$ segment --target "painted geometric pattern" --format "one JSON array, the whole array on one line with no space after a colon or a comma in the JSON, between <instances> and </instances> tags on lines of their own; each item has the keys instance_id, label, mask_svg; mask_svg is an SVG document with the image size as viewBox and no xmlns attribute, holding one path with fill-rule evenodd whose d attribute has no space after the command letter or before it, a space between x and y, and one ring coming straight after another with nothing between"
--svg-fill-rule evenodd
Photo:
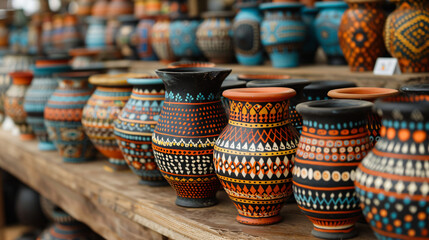
<instances>
[{"instance_id":1,"label":"painted geometric pattern","mask_svg":"<svg viewBox=\"0 0 429 240\"><path fill-rule=\"evenodd\" d=\"M343 14L339 30L339 35L340 45L349 65L353 71L369 71L373 70L377 58L382 57L385 53L384 41L381 35L383 31L386 16L379 3L368 2L366 3L349 3L350 8Z\"/></svg>"},{"instance_id":2,"label":"painted geometric pattern","mask_svg":"<svg viewBox=\"0 0 429 240\"><path fill-rule=\"evenodd\" d=\"M200 93L199 92L196 96L190 93L183 94L185 93L178 93L171 91L166 91L165 93L165 97L166 101L171 102L181 102L192 103L207 102L214 101L218 99L219 99L219 94L211 93L207 95Z\"/></svg>"},{"instance_id":3,"label":"painted geometric pattern","mask_svg":"<svg viewBox=\"0 0 429 240\"><path fill-rule=\"evenodd\" d=\"M268 12L266 17L267 21L262 22L261 29L261 40L263 45L268 46L277 46L285 44L295 44L304 41L306 33L306 26L302 21L299 16L299 11L291 12L280 12L279 11L272 13Z\"/></svg>"},{"instance_id":4,"label":"painted geometric pattern","mask_svg":"<svg viewBox=\"0 0 429 240\"><path fill-rule=\"evenodd\" d=\"M38 140L42 142L50 142L47 131L45 125L44 120L43 113L39 113L38 116L27 116L27 120L28 125L30 125L34 133L37 137Z\"/></svg>"},{"instance_id":5,"label":"painted geometric pattern","mask_svg":"<svg viewBox=\"0 0 429 240\"><path fill-rule=\"evenodd\" d=\"M161 21L163 22L159 22L155 23L152 29L151 34L151 43L154 50L159 58L165 60L174 60L175 56L170 45L169 35L170 33L170 22L168 21Z\"/></svg>"},{"instance_id":6,"label":"painted geometric pattern","mask_svg":"<svg viewBox=\"0 0 429 240\"><path fill-rule=\"evenodd\" d=\"M221 18L219 19L209 19L204 21L198 28L196 33L197 37L197 42L198 46L203 52L206 57L210 59L228 59L233 58L234 49L232 35L233 35L232 31L231 20L226 18Z\"/></svg>"},{"instance_id":7,"label":"painted geometric pattern","mask_svg":"<svg viewBox=\"0 0 429 240\"><path fill-rule=\"evenodd\" d=\"M43 113L46 104L48 100L58 86L56 80L49 77L41 77L33 79L30 87L26 92L24 104L24 108L26 112L34 112L39 113L39 112Z\"/></svg>"},{"instance_id":8,"label":"painted geometric pattern","mask_svg":"<svg viewBox=\"0 0 429 240\"><path fill-rule=\"evenodd\" d=\"M243 122L250 123L275 123L289 119L289 101L285 101L272 103L259 103L251 104L247 102L238 101L230 100L229 105L230 103L230 120Z\"/></svg>"},{"instance_id":9,"label":"painted geometric pattern","mask_svg":"<svg viewBox=\"0 0 429 240\"><path fill-rule=\"evenodd\" d=\"M344 8L332 9L326 9L320 12L316 19L315 23L317 31L316 37L322 47L324 52L328 55L337 56L337 55L342 56L343 54L339 44L338 31L341 19L344 12L347 8L345 5Z\"/></svg>"},{"instance_id":10,"label":"painted geometric pattern","mask_svg":"<svg viewBox=\"0 0 429 240\"><path fill-rule=\"evenodd\" d=\"M289 114L291 120L292 126L294 126L300 134L302 132L302 128L303 120L302 116L296 111L296 106L294 105L293 107L292 104L289 108L290 111Z\"/></svg>"}]
</instances>

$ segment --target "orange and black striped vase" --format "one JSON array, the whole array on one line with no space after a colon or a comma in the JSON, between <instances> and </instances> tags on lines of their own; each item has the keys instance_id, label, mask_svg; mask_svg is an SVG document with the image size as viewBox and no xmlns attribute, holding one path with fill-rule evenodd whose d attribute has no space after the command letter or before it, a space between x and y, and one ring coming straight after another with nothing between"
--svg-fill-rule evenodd
<instances>
[{"instance_id":1,"label":"orange and black striped vase","mask_svg":"<svg viewBox=\"0 0 429 240\"><path fill-rule=\"evenodd\" d=\"M221 185L215 173L213 163L213 150L216 139L227 123L226 115L220 100L220 88L223 81L231 71L231 69L210 68L180 68L170 69L158 69L156 72L163 81L165 86L165 99L162 110L152 137L152 144L155 160L162 174L177 193L176 205L187 207L207 207L217 204L216 193Z\"/></svg>"},{"instance_id":2,"label":"orange and black striped vase","mask_svg":"<svg viewBox=\"0 0 429 240\"><path fill-rule=\"evenodd\" d=\"M246 88L232 89L224 91L223 96L229 100L230 112L228 124L219 137L215 146L214 156L215 170L225 190L235 205L238 211L237 221L244 224L255 225L273 224L281 220L280 211L285 202L292 194L292 170L294 162L294 158L299 138L299 133L292 125L289 115L289 109L290 99L296 94L292 88L272 87L265 88Z\"/></svg>"},{"instance_id":3,"label":"orange and black striped vase","mask_svg":"<svg viewBox=\"0 0 429 240\"><path fill-rule=\"evenodd\" d=\"M428 219L429 213L429 102L429 95L414 95L412 96L403 96L389 97L375 102L375 109L383 118L381 132L381 138L374 148L362 162L357 169L355 182L357 195L359 197L363 213L378 239L429 239L429 223Z\"/></svg>"},{"instance_id":4,"label":"orange and black striped vase","mask_svg":"<svg viewBox=\"0 0 429 240\"><path fill-rule=\"evenodd\" d=\"M314 227L311 233L316 237L328 239L344 239L356 236L355 222L361 217L361 211L354 187L354 183L357 166L367 154L371 144L367 127L367 116L373 104L367 101L355 100L344 100L325 100L301 103L297 106L297 110L303 117L303 127L295 161L295 166L293 170L293 190L296 202L304 214L310 219Z\"/></svg>"}]
</instances>

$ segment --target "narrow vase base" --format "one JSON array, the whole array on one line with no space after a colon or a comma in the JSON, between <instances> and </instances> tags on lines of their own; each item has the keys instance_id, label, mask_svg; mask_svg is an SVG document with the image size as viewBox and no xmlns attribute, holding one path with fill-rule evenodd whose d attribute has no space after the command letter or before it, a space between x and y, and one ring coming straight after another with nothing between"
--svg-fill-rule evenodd
<instances>
[{"instance_id":1,"label":"narrow vase base","mask_svg":"<svg viewBox=\"0 0 429 240\"><path fill-rule=\"evenodd\" d=\"M20 139L24 141L29 141L35 139L35 135L33 134L20 134Z\"/></svg>"},{"instance_id":2,"label":"narrow vase base","mask_svg":"<svg viewBox=\"0 0 429 240\"><path fill-rule=\"evenodd\" d=\"M178 196L177 195L176 202L175 200L176 205L183 207L196 208L201 208L213 206L217 204L218 202L219 201L215 198L194 199L189 198L185 198Z\"/></svg>"},{"instance_id":3,"label":"narrow vase base","mask_svg":"<svg viewBox=\"0 0 429 240\"><path fill-rule=\"evenodd\" d=\"M110 162L106 162L108 163L105 163L104 168L107 172L112 172L125 171L130 170L128 166L129 165L122 165L114 164Z\"/></svg>"},{"instance_id":4,"label":"narrow vase base","mask_svg":"<svg viewBox=\"0 0 429 240\"><path fill-rule=\"evenodd\" d=\"M338 65L347 65L347 62L343 56L328 56L327 59L328 64L331 65L337 66Z\"/></svg>"},{"instance_id":5,"label":"narrow vase base","mask_svg":"<svg viewBox=\"0 0 429 240\"><path fill-rule=\"evenodd\" d=\"M162 186L169 186L169 183L166 181L150 181L141 179L139 182L140 185L153 186L153 187Z\"/></svg>"},{"instance_id":6,"label":"narrow vase base","mask_svg":"<svg viewBox=\"0 0 429 240\"><path fill-rule=\"evenodd\" d=\"M253 218L247 217L240 215L239 214L236 218L237 221L242 224L251 225L268 225L277 223L281 221L282 219L283 218L279 215L274 216L265 218Z\"/></svg>"},{"instance_id":7,"label":"narrow vase base","mask_svg":"<svg viewBox=\"0 0 429 240\"><path fill-rule=\"evenodd\" d=\"M352 238L358 235L358 231L356 230L354 226L350 229L347 229L343 230L339 229L332 232L325 232L314 229L311 231L312 235L318 238L326 239L330 239L334 240L339 239L347 239Z\"/></svg>"},{"instance_id":8,"label":"narrow vase base","mask_svg":"<svg viewBox=\"0 0 429 240\"><path fill-rule=\"evenodd\" d=\"M53 143L49 142L39 142L38 147L39 150L44 151L53 151L57 150L57 149Z\"/></svg>"}]
</instances>

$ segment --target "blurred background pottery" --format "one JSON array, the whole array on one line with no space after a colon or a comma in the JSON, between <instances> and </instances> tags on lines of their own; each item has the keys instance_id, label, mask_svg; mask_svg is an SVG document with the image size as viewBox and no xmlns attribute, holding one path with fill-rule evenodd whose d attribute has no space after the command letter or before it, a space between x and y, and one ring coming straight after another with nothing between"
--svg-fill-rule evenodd
<instances>
[{"instance_id":1,"label":"blurred background pottery","mask_svg":"<svg viewBox=\"0 0 429 240\"><path fill-rule=\"evenodd\" d=\"M169 63L168 68L193 68L198 67L209 68L213 68L217 65L216 64L208 62L189 61L188 61L179 61L177 62Z\"/></svg>"},{"instance_id":2,"label":"blurred background pottery","mask_svg":"<svg viewBox=\"0 0 429 240\"><path fill-rule=\"evenodd\" d=\"M176 60L176 58L171 47L170 40L170 27L171 23L168 17L162 16L164 17L158 17L156 22L153 26L151 30L151 40L152 47L158 57L162 62L167 63L172 62Z\"/></svg>"},{"instance_id":3,"label":"blurred background pottery","mask_svg":"<svg viewBox=\"0 0 429 240\"><path fill-rule=\"evenodd\" d=\"M429 95L429 84L414 84L412 85L408 85L402 86L399 91L407 95Z\"/></svg>"},{"instance_id":4,"label":"blurred background pottery","mask_svg":"<svg viewBox=\"0 0 429 240\"><path fill-rule=\"evenodd\" d=\"M198 18L181 17L181 18L175 20L171 23L170 28L169 42L172 50L176 58L184 60L191 60L200 59L203 55L197 44L196 32L201 22Z\"/></svg>"},{"instance_id":5,"label":"blurred background pottery","mask_svg":"<svg viewBox=\"0 0 429 240\"><path fill-rule=\"evenodd\" d=\"M133 15L134 11L133 4L131 0L111 0L108 6L107 12L107 16L110 18L116 18L120 16L127 15Z\"/></svg>"},{"instance_id":6,"label":"blurred background pottery","mask_svg":"<svg viewBox=\"0 0 429 240\"><path fill-rule=\"evenodd\" d=\"M92 49L97 49L104 48L106 45L105 37L106 31L106 20L96 17L88 17L87 21L88 25L87 31L85 39L85 44L87 48Z\"/></svg>"},{"instance_id":7,"label":"blurred background pottery","mask_svg":"<svg viewBox=\"0 0 429 240\"><path fill-rule=\"evenodd\" d=\"M152 45L151 38L153 25L155 24L155 19L151 17L146 17L139 21L139 22L137 26L136 33L137 49L138 55L141 60L154 61L158 60L158 58L155 53L155 52L152 47Z\"/></svg>"},{"instance_id":8,"label":"blurred background pottery","mask_svg":"<svg viewBox=\"0 0 429 240\"><path fill-rule=\"evenodd\" d=\"M137 59L137 49L136 51L137 44L137 40L135 34L136 27L138 20L132 15L123 15L116 18L119 20L120 24L115 40L117 48L120 49L123 58L130 59Z\"/></svg>"}]
</instances>

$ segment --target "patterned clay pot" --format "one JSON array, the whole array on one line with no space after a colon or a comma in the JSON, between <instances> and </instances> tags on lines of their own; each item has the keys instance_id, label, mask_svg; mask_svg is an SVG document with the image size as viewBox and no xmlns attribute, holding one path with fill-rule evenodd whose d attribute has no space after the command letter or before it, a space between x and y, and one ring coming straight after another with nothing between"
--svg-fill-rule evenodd
<instances>
[{"instance_id":1,"label":"patterned clay pot","mask_svg":"<svg viewBox=\"0 0 429 240\"><path fill-rule=\"evenodd\" d=\"M93 17L104 18L107 16L108 12L109 5L109 1L107 0L96 0L92 8L91 13L91 14Z\"/></svg>"},{"instance_id":2,"label":"patterned clay pot","mask_svg":"<svg viewBox=\"0 0 429 240\"><path fill-rule=\"evenodd\" d=\"M12 72L9 74L12 79L12 85L7 91L5 95L5 99L4 104L5 114L10 117L18 128L19 128L21 140L31 140L35 138L31 126L26 122L27 115L24 109L24 98L25 94L29 87L33 78L33 74L30 72Z\"/></svg>"},{"instance_id":3,"label":"patterned clay pot","mask_svg":"<svg viewBox=\"0 0 429 240\"><path fill-rule=\"evenodd\" d=\"M208 62L189 61L188 61L179 61L177 62L169 63L168 68L195 68L199 67L208 68L212 68L216 67L216 64Z\"/></svg>"},{"instance_id":4,"label":"patterned clay pot","mask_svg":"<svg viewBox=\"0 0 429 240\"><path fill-rule=\"evenodd\" d=\"M28 38L29 50L29 54L36 55L41 55L43 54L42 47L42 41L41 37L42 33L42 15L40 14L35 14L31 17L31 21L28 26ZM1 26L1 19L0 21L0 49L2 48L1 45L1 31L2 33Z\"/></svg>"},{"instance_id":5,"label":"patterned clay pot","mask_svg":"<svg viewBox=\"0 0 429 240\"><path fill-rule=\"evenodd\" d=\"M85 44L87 48L93 49L97 49L104 48L106 45L105 39L106 29L106 25L105 27L106 22L104 19L95 17L88 17L87 21L88 23L88 27L85 40Z\"/></svg>"},{"instance_id":6,"label":"patterned clay pot","mask_svg":"<svg viewBox=\"0 0 429 240\"><path fill-rule=\"evenodd\" d=\"M216 193L220 186L213 167L213 149L215 141L226 124L227 120L220 99L220 88L223 81L231 71L230 69L208 68L178 68L174 69L160 69L156 71L165 84L165 99L158 123L153 134L153 148L156 162L161 172L177 193L176 205L187 207L207 207L217 204ZM177 119L173 121L172 116Z\"/></svg>"},{"instance_id":7,"label":"patterned clay pot","mask_svg":"<svg viewBox=\"0 0 429 240\"><path fill-rule=\"evenodd\" d=\"M315 33L315 20L319 11L317 8L313 8L303 7L301 10L302 19L306 26L306 35L301 52L300 58L300 62L306 64L310 64L314 63L315 59L316 52L319 46Z\"/></svg>"},{"instance_id":8,"label":"patterned clay pot","mask_svg":"<svg viewBox=\"0 0 429 240\"><path fill-rule=\"evenodd\" d=\"M281 221L280 211L285 202L292 194L292 172L294 161L294 157L298 143L299 135L295 128L290 124L289 113L289 99L295 95L295 90L288 88L254 88L250 89L242 88L238 89L227 90L223 94L230 102L230 115L228 124L221 133L216 142L214 153L214 163L216 173L228 195L235 205L238 211L237 221L244 224L255 225L265 225ZM272 138L267 136L277 136Z\"/></svg>"},{"instance_id":9,"label":"patterned clay pot","mask_svg":"<svg viewBox=\"0 0 429 240\"><path fill-rule=\"evenodd\" d=\"M111 1L109 4L107 12L107 16L110 18L116 18L123 15L132 15L134 12L133 4L131 0L111 0Z\"/></svg>"},{"instance_id":10,"label":"patterned clay pot","mask_svg":"<svg viewBox=\"0 0 429 240\"><path fill-rule=\"evenodd\" d=\"M63 65L59 60L60 64L52 64L51 66L35 67L33 71L34 78L30 86L25 95L24 108L27 114L27 122L31 127L39 142L38 149L44 151L49 151L56 150L55 145L50 140L44 122L44 111L46 103L56 89L58 85L57 79L53 75L57 73L65 72L71 70L70 65Z\"/></svg>"},{"instance_id":11,"label":"patterned clay pot","mask_svg":"<svg viewBox=\"0 0 429 240\"><path fill-rule=\"evenodd\" d=\"M308 101L321 100L325 100L330 99L328 96L328 92L333 89L343 88L356 87L356 84L352 82L348 81L332 81L329 80L325 81L315 81L311 82L308 86L304 87L304 95L307 99Z\"/></svg>"},{"instance_id":12,"label":"patterned clay pot","mask_svg":"<svg viewBox=\"0 0 429 240\"><path fill-rule=\"evenodd\" d=\"M335 89L328 92L328 96L335 99L348 99L365 100L373 102L379 98L387 97L396 95L398 92L398 90L386 88L360 87L353 88L345 88ZM377 142L380 138L379 132L381 127L381 117L377 114L369 111L367 118L367 127L370 133L370 142L371 140L370 148L374 147Z\"/></svg>"},{"instance_id":13,"label":"patterned clay pot","mask_svg":"<svg viewBox=\"0 0 429 240\"><path fill-rule=\"evenodd\" d=\"M135 34L136 26L138 21L139 20L135 19L133 15L128 15L126 16L121 16L117 18L120 22L121 26L118 30L116 37L116 45L120 50L123 57L127 59L136 59L137 57L137 52L136 48L137 44L137 40Z\"/></svg>"},{"instance_id":14,"label":"patterned clay pot","mask_svg":"<svg viewBox=\"0 0 429 240\"><path fill-rule=\"evenodd\" d=\"M91 142L85 133L81 122L82 116L82 110L91 95L92 91L88 86L88 79L95 72L71 72L67 73L56 74L60 80L59 85L47 102L44 113L45 123L49 137L54 143L60 154L64 162L76 163L85 162L93 159L96 152Z\"/></svg>"},{"instance_id":15,"label":"patterned clay pot","mask_svg":"<svg viewBox=\"0 0 429 240\"><path fill-rule=\"evenodd\" d=\"M267 3L261 4L260 8L264 11L264 20L261 26L261 34L262 44L270 57L272 66L277 68L288 67L297 67L299 64L299 53L306 36L306 26L302 20L300 11L302 6L300 3L286 3Z\"/></svg>"},{"instance_id":16,"label":"patterned clay pot","mask_svg":"<svg viewBox=\"0 0 429 240\"><path fill-rule=\"evenodd\" d=\"M45 15L43 19L42 28L42 47L45 52L52 48L53 46L52 38L53 28L52 20L50 15Z\"/></svg>"},{"instance_id":17,"label":"patterned clay pot","mask_svg":"<svg viewBox=\"0 0 429 240\"><path fill-rule=\"evenodd\" d=\"M168 184L160 172L156 163L152 148L152 135L159 118L165 96L164 86L162 80L157 77L152 78L128 79L127 82L134 86L129 100L123 108L114 123L114 132L119 146L127 164L134 173L140 177L140 184L152 186L163 186Z\"/></svg>"},{"instance_id":18,"label":"patterned clay pot","mask_svg":"<svg viewBox=\"0 0 429 240\"><path fill-rule=\"evenodd\" d=\"M114 171L128 169L127 164L117 143L114 133L114 122L117 118L120 112L129 99L132 88L127 82L127 78L134 77L143 77L147 75L129 74L99 74L92 76L89 80L89 82L97 87L85 106L83 110L82 123L86 133L96 148L109 159L108 169Z\"/></svg>"},{"instance_id":19,"label":"patterned clay pot","mask_svg":"<svg viewBox=\"0 0 429 240\"><path fill-rule=\"evenodd\" d=\"M429 95L429 84L417 84L413 85L406 85L401 87L400 90L403 93L407 95Z\"/></svg>"},{"instance_id":20,"label":"patterned clay pot","mask_svg":"<svg viewBox=\"0 0 429 240\"><path fill-rule=\"evenodd\" d=\"M259 65L263 63L264 59L263 48L261 44L260 27L263 17L262 13L259 11L258 2L251 2L249 3L238 3L237 6L240 10L234 19L233 28L233 36L235 56L236 56L238 62L243 65Z\"/></svg>"},{"instance_id":21,"label":"patterned clay pot","mask_svg":"<svg viewBox=\"0 0 429 240\"><path fill-rule=\"evenodd\" d=\"M167 17L163 16L158 18L155 24L153 25L151 33L151 40L152 47L156 54L162 62L166 63L170 63L176 59L170 44L170 21Z\"/></svg>"},{"instance_id":22,"label":"patterned clay pot","mask_svg":"<svg viewBox=\"0 0 429 240\"><path fill-rule=\"evenodd\" d=\"M63 48L64 47L63 42L63 37L64 23L64 19L62 15L54 15L52 25L53 23L52 35L52 39L53 47L57 50L59 50Z\"/></svg>"},{"instance_id":23,"label":"patterned clay pot","mask_svg":"<svg viewBox=\"0 0 429 240\"><path fill-rule=\"evenodd\" d=\"M386 15L382 7L384 1L380 0L346 0L350 8L343 13L338 32L339 43L345 58L352 72L372 71L375 65L377 58L385 56L386 51L382 34L386 18Z\"/></svg>"},{"instance_id":24,"label":"patterned clay pot","mask_svg":"<svg viewBox=\"0 0 429 240\"><path fill-rule=\"evenodd\" d=\"M62 30L62 44L66 50L69 50L81 46L82 41L82 37L80 34L78 27L78 20L76 16L74 15L66 15L64 18L64 26Z\"/></svg>"},{"instance_id":25,"label":"patterned clay pot","mask_svg":"<svg viewBox=\"0 0 429 240\"><path fill-rule=\"evenodd\" d=\"M429 133L429 95L419 95L415 96L400 96L390 97L376 101L374 109L382 116L381 138L375 147L362 162L357 169L355 185L357 194L360 199L361 206L363 213L378 239L427 239L428 227L428 217L429 201L427 197L428 185Z\"/></svg>"},{"instance_id":26,"label":"patterned clay pot","mask_svg":"<svg viewBox=\"0 0 429 240\"><path fill-rule=\"evenodd\" d=\"M197 44L197 40L196 33L197 29L201 22L199 19L193 18L187 18L183 17L176 20L171 23L169 40L171 48L175 56L180 59L200 59L203 55Z\"/></svg>"},{"instance_id":27,"label":"patterned clay pot","mask_svg":"<svg viewBox=\"0 0 429 240\"><path fill-rule=\"evenodd\" d=\"M203 52L204 56L208 58L210 62L217 63L228 63L234 60L234 52L232 34L233 36L232 24L232 20L234 16L234 12L207 12L203 14L204 20L198 28L196 33L197 37L197 42L198 46L201 50Z\"/></svg>"},{"instance_id":28,"label":"patterned clay pot","mask_svg":"<svg viewBox=\"0 0 429 240\"><path fill-rule=\"evenodd\" d=\"M77 8L76 15L81 16L87 16L91 15L91 13L93 2L92 0L78 0L77 2L78 6Z\"/></svg>"},{"instance_id":29,"label":"patterned clay pot","mask_svg":"<svg viewBox=\"0 0 429 240\"><path fill-rule=\"evenodd\" d=\"M356 236L355 222L361 217L361 211L354 187L355 174L356 168L360 162L367 154L370 148L369 132L366 127L366 117L373 104L367 101L334 99L301 103L297 106L297 110L303 117L303 128L295 160L295 166L293 170L293 190L296 202L304 214L310 219L314 227L312 231L313 236L326 239L344 239Z\"/></svg>"},{"instance_id":30,"label":"patterned clay pot","mask_svg":"<svg viewBox=\"0 0 429 240\"><path fill-rule=\"evenodd\" d=\"M161 0L145 0L145 11L147 15L151 16L155 16L160 14L161 13L161 9L162 5Z\"/></svg>"},{"instance_id":31,"label":"patterned clay pot","mask_svg":"<svg viewBox=\"0 0 429 240\"><path fill-rule=\"evenodd\" d=\"M296 91L296 95L290 98L289 111L289 118L293 127L297 129L300 134L302 130L302 117L296 110L296 106L300 103L305 102L308 100L304 97L303 90L304 87L310 84L310 81L303 79L272 79L270 80L256 80L248 82L247 85L248 88L252 88L275 87L281 87L290 88Z\"/></svg>"},{"instance_id":32,"label":"patterned clay pot","mask_svg":"<svg viewBox=\"0 0 429 240\"><path fill-rule=\"evenodd\" d=\"M138 23L137 27L136 32L137 49L138 55L141 60L154 61L158 60L158 58L153 50L151 40L152 28L155 23L155 22L154 18L146 17L148 18L144 18Z\"/></svg>"},{"instance_id":33,"label":"patterned clay pot","mask_svg":"<svg viewBox=\"0 0 429 240\"><path fill-rule=\"evenodd\" d=\"M429 45L426 43L429 42L429 37L427 25L429 24L429 2L424 0L405 0L400 2L399 6L394 12L389 15L385 25L384 36L385 44L388 51L393 57L397 58L402 72L429 72Z\"/></svg>"},{"instance_id":34,"label":"patterned clay pot","mask_svg":"<svg viewBox=\"0 0 429 240\"><path fill-rule=\"evenodd\" d=\"M341 20L344 13L348 8L346 3L342 1L329 1L325 2L318 2L314 5L319 9L319 13L316 19L315 25L316 35L318 41L326 55L327 56L328 64L333 65L346 65L347 63L345 59L341 48L339 44L338 32Z\"/></svg>"}]
</instances>

